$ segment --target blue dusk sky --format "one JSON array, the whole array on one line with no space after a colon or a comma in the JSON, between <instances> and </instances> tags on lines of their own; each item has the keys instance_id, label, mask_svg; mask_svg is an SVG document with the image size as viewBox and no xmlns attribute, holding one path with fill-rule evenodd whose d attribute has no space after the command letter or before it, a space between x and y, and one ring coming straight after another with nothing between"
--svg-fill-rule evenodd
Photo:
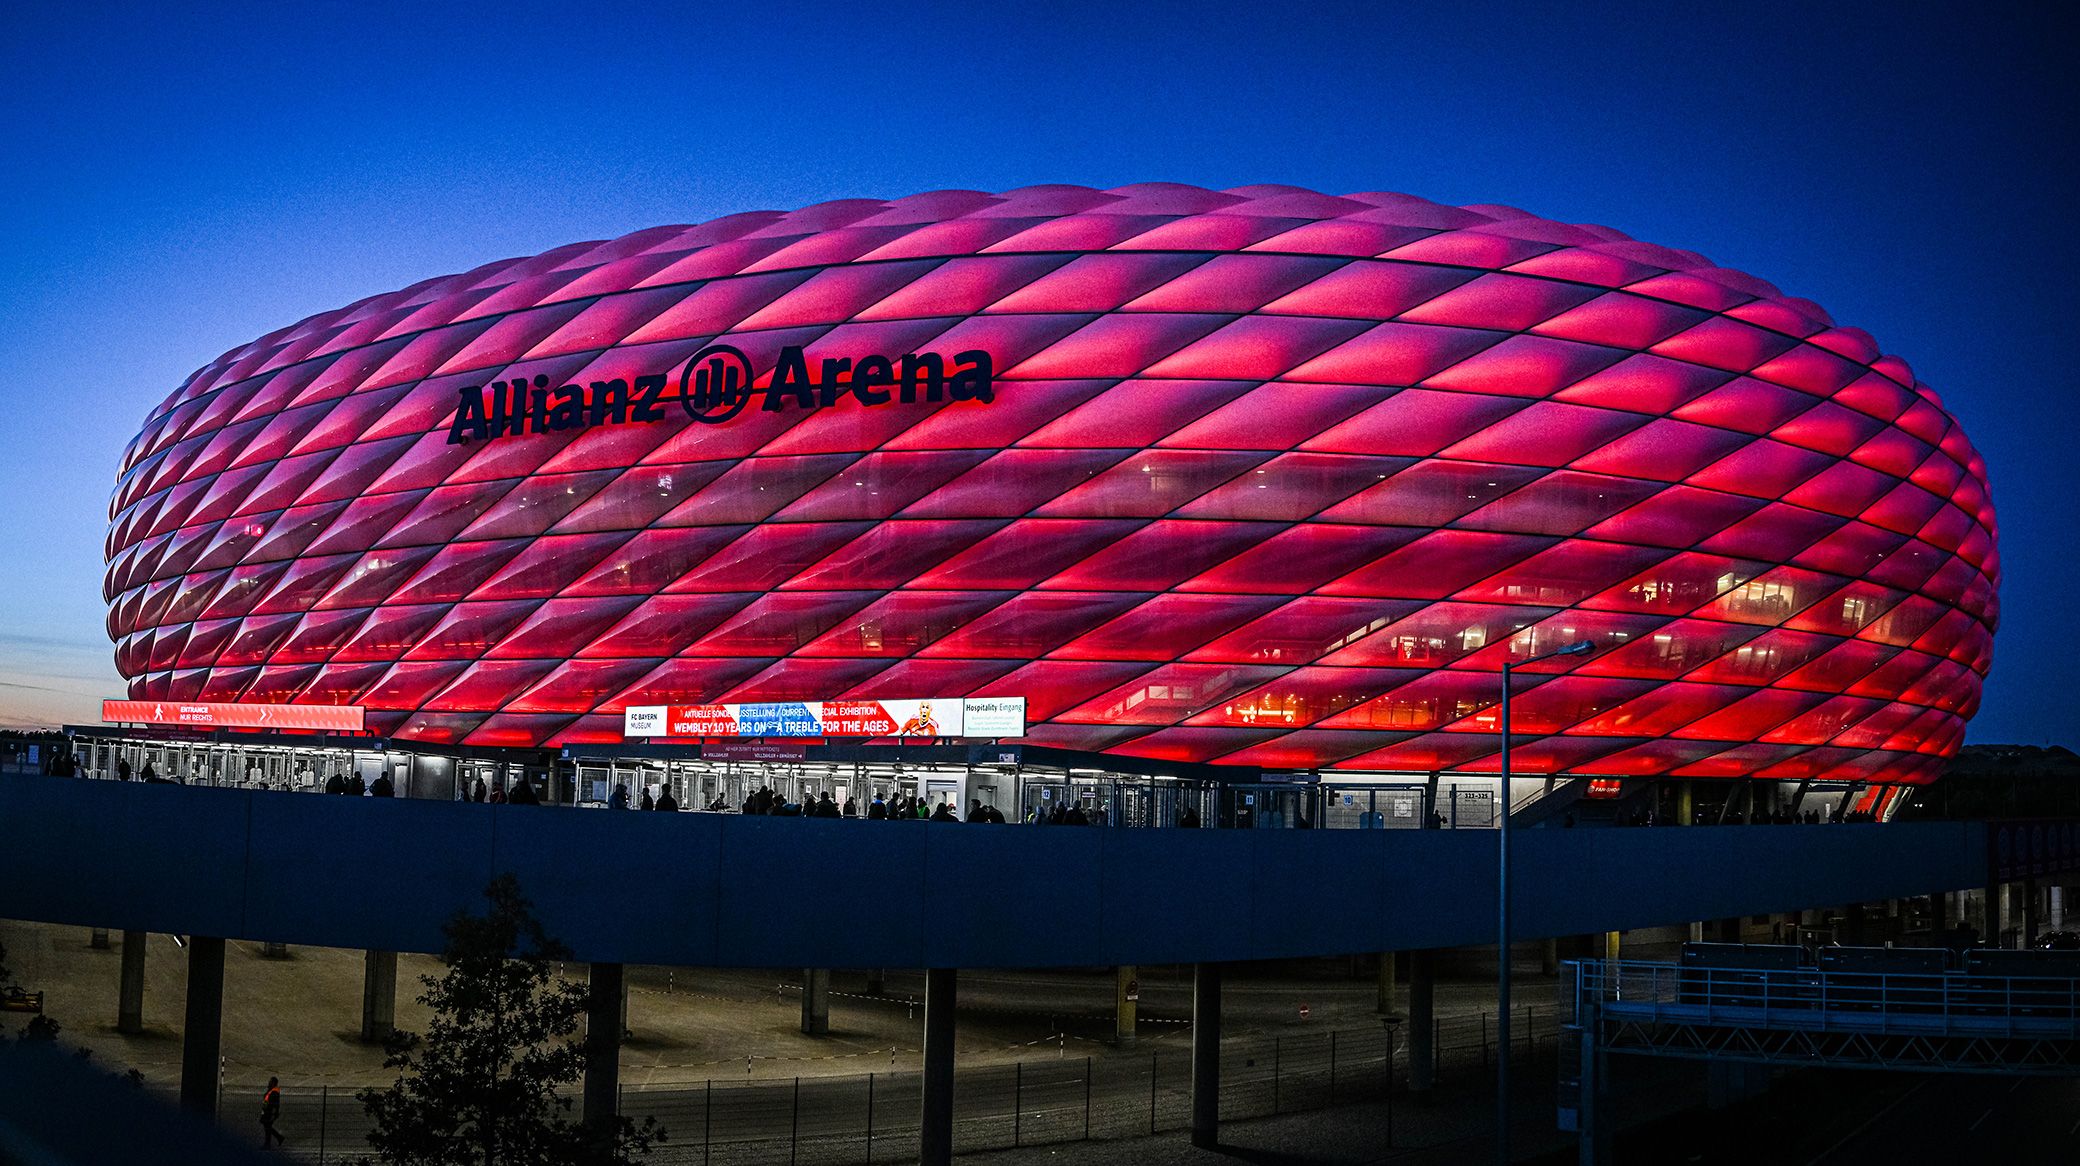
<instances>
[{"instance_id":1,"label":"blue dusk sky","mask_svg":"<svg viewBox=\"0 0 2080 1166\"><path fill-rule=\"evenodd\" d=\"M1499 202L1565 221L1602 224L1754 273L1872 333L1941 393L1990 463L2006 575L1994 670L1970 740L2079 744L2073 641L2056 634L2080 537L2076 399L2075 42L2067 26L2029 8L1820 5L1146 5L433 4L137 5L17 2L0 9L0 158L8 163L0 192L0 404L9 422L0 462L0 725L92 722L101 696L119 695L100 595L106 508L121 450L153 403L219 353L308 314L480 262L655 225L845 197L1064 182L1290 183L1328 191L1396 189L1451 203Z\"/></svg>"}]
</instances>

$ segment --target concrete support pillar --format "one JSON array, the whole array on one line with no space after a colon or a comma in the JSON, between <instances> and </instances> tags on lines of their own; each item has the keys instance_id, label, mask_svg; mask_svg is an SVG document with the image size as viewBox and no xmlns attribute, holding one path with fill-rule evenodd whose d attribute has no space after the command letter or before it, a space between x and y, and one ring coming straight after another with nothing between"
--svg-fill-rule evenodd
<instances>
[{"instance_id":1,"label":"concrete support pillar","mask_svg":"<svg viewBox=\"0 0 2080 1166\"><path fill-rule=\"evenodd\" d=\"M2027 948L2033 945L2042 926L2042 915L2040 905L2040 890L2036 879L2025 879L2023 886L2022 937L2021 946Z\"/></svg>"},{"instance_id":2,"label":"concrete support pillar","mask_svg":"<svg viewBox=\"0 0 2080 1166\"><path fill-rule=\"evenodd\" d=\"M364 1043L385 1043L395 1031L395 1004L397 969L397 956L395 952L369 950L364 953L364 982L362 1008L361 1039Z\"/></svg>"},{"instance_id":3,"label":"concrete support pillar","mask_svg":"<svg viewBox=\"0 0 2080 1166\"><path fill-rule=\"evenodd\" d=\"M180 1104L185 1109L212 1119L216 1114L220 1079L225 940L218 938L193 936L189 938L180 1094Z\"/></svg>"},{"instance_id":4,"label":"concrete support pillar","mask_svg":"<svg viewBox=\"0 0 2080 1166\"><path fill-rule=\"evenodd\" d=\"M1622 959L1622 931L1610 931L1603 933L1604 959L1608 961L1616 961Z\"/></svg>"},{"instance_id":5,"label":"concrete support pillar","mask_svg":"<svg viewBox=\"0 0 2080 1166\"><path fill-rule=\"evenodd\" d=\"M804 982L802 994L800 1032L812 1036L826 1036L829 1031L830 969L803 969Z\"/></svg>"},{"instance_id":6,"label":"concrete support pillar","mask_svg":"<svg viewBox=\"0 0 2080 1166\"><path fill-rule=\"evenodd\" d=\"M953 1155L953 1114L956 970L948 968L935 968L926 970L920 1146L920 1166L950 1166Z\"/></svg>"},{"instance_id":7,"label":"concrete support pillar","mask_svg":"<svg viewBox=\"0 0 2080 1166\"><path fill-rule=\"evenodd\" d=\"M1996 882L1990 882L1984 891L1981 903L1981 939L1989 947L2002 947L2003 918L2001 910L2002 886Z\"/></svg>"},{"instance_id":8,"label":"concrete support pillar","mask_svg":"<svg viewBox=\"0 0 2080 1166\"><path fill-rule=\"evenodd\" d=\"M97 950L107 950L111 947L108 929L102 928L92 928L90 934L90 948Z\"/></svg>"},{"instance_id":9,"label":"concrete support pillar","mask_svg":"<svg viewBox=\"0 0 2080 1166\"><path fill-rule=\"evenodd\" d=\"M586 1031L584 1041L585 1064L582 1088L582 1123L598 1137L606 1136L618 1116L619 1062L625 1018L625 968L620 963L595 963L590 965Z\"/></svg>"},{"instance_id":10,"label":"concrete support pillar","mask_svg":"<svg viewBox=\"0 0 2080 1166\"><path fill-rule=\"evenodd\" d=\"M1379 967L1376 1010L1381 1016L1398 1016L1396 983L1397 963L1396 952L1382 952L1379 958Z\"/></svg>"},{"instance_id":11,"label":"concrete support pillar","mask_svg":"<svg viewBox=\"0 0 2080 1166\"><path fill-rule=\"evenodd\" d=\"M1583 1036L1580 1043L1577 1143L1577 1162L1582 1166L1609 1166L1611 1159L1611 1141L1607 1111L1607 1058L1595 1037L1600 1030L1600 1003L1593 999L1584 999L1577 1020L1582 1026Z\"/></svg>"},{"instance_id":12,"label":"concrete support pillar","mask_svg":"<svg viewBox=\"0 0 2080 1166\"><path fill-rule=\"evenodd\" d=\"M289 954L288 945L277 942L262 942L262 955L267 958L278 959L287 958Z\"/></svg>"},{"instance_id":13,"label":"concrete support pillar","mask_svg":"<svg viewBox=\"0 0 2080 1166\"><path fill-rule=\"evenodd\" d=\"M127 930L123 932L119 994L118 1032L128 1035L137 1035L143 1031L142 1009L145 985L145 966L147 950L147 932Z\"/></svg>"},{"instance_id":14,"label":"concrete support pillar","mask_svg":"<svg viewBox=\"0 0 2080 1166\"><path fill-rule=\"evenodd\" d=\"M1679 782L1676 789L1676 799L1675 820L1677 825L1687 826L1695 824L1694 803L1694 784L1692 780L1686 779Z\"/></svg>"},{"instance_id":15,"label":"concrete support pillar","mask_svg":"<svg viewBox=\"0 0 2080 1166\"><path fill-rule=\"evenodd\" d=\"M1701 921L1693 921L1688 926L1688 942L1703 942L1705 938L1705 924Z\"/></svg>"},{"instance_id":16,"label":"concrete support pillar","mask_svg":"<svg viewBox=\"0 0 2080 1166\"><path fill-rule=\"evenodd\" d=\"M870 995L882 995L885 991L886 973L885 969L879 968L868 969L865 992Z\"/></svg>"},{"instance_id":17,"label":"concrete support pillar","mask_svg":"<svg viewBox=\"0 0 2080 1166\"><path fill-rule=\"evenodd\" d=\"M1191 1055L1191 1144L1204 1149L1212 1149L1218 1146L1221 1010L1221 966L1212 962L1194 965L1193 1016Z\"/></svg>"},{"instance_id":18,"label":"concrete support pillar","mask_svg":"<svg viewBox=\"0 0 2080 1166\"><path fill-rule=\"evenodd\" d=\"M1130 965L1121 965L1115 969L1115 1041L1119 1044L1129 1044L1135 1041L1137 1032L1139 988L1137 967Z\"/></svg>"},{"instance_id":19,"label":"concrete support pillar","mask_svg":"<svg viewBox=\"0 0 2080 1166\"><path fill-rule=\"evenodd\" d=\"M1541 974L1549 978L1557 975L1558 960L1557 939L1549 937L1539 941L1541 964Z\"/></svg>"},{"instance_id":20,"label":"concrete support pillar","mask_svg":"<svg viewBox=\"0 0 2080 1166\"><path fill-rule=\"evenodd\" d=\"M1435 973L1435 951L1420 950L1409 953L1409 995L1408 999L1410 1092L1426 1092L1434 1086L1436 1073L1434 995Z\"/></svg>"}]
</instances>

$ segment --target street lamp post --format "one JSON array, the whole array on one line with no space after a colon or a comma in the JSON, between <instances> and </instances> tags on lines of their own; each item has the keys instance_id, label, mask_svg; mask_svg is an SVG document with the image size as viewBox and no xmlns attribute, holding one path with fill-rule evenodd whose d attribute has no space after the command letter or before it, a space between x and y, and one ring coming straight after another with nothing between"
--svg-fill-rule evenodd
<instances>
[{"instance_id":1,"label":"street lamp post","mask_svg":"<svg viewBox=\"0 0 2080 1166\"><path fill-rule=\"evenodd\" d=\"M1511 1016L1510 951L1511 935L1509 858L1510 852L1511 702L1513 669L1553 658L1585 655L1596 650L1594 641L1581 640L1513 664L1505 660L1502 666L1502 688L1499 718L1501 738L1500 786L1498 793L1497 862L1498 889L1497 1054L1497 1162L1506 1166L1510 1161L1510 1102Z\"/></svg>"}]
</instances>

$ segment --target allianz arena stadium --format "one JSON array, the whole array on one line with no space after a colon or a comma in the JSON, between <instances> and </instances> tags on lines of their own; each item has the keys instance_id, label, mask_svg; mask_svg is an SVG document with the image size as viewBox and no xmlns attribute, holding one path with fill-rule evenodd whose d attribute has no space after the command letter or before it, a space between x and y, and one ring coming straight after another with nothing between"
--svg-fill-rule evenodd
<instances>
[{"instance_id":1,"label":"allianz arena stadium","mask_svg":"<svg viewBox=\"0 0 2080 1166\"><path fill-rule=\"evenodd\" d=\"M1448 206L1401 194L1143 184L848 200L641 231L425 281L298 322L217 357L152 409L121 463L107 542L108 629L135 702L356 708L385 747L599 751L674 738L689 758L729 737L970 738L1103 759L1334 780L1338 775L1496 772L1502 666L1587 640L1594 649L1529 664L1514 677L1512 766L1520 775L1906 785L1932 780L1959 745L1990 663L1999 566L1985 463L1934 393L1867 334L1704 257L1495 205ZM976 701L1024 701L1019 729L977 732ZM965 734L910 715L920 701L970 712ZM882 709L911 727L837 719L837 707ZM648 709L679 728L630 730Z\"/></svg>"}]
</instances>

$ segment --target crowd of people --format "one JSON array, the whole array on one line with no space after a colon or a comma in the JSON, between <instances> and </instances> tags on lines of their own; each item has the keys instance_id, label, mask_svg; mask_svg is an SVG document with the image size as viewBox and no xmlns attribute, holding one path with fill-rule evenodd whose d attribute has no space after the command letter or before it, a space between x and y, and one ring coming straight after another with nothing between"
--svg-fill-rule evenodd
<instances>
[{"instance_id":1,"label":"crowd of people","mask_svg":"<svg viewBox=\"0 0 2080 1166\"><path fill-rule=\"evenodd\" d=\"M999 808L972 798L965 813L957 811L954 802L901 793L886 797L877 792L864 802L850 795L841 801L830 791L804 792L798 800L790 800L783 792L762 786L734 807L721 795L699 808L714 812L736 811L746 815L884 821L916 821L1006 824L1010 821ZM1088 808L1081 800L1065 799L1034 807L1021 820L1030 825L1105 825L1104 807L1094 802ZM667 786L654 798L646 787L633 802L626 783L617 783L608 798L608 808L677 811L680 805ZM1176 825L1198 828L1201 818L1189 805L1181 811Z\"/></svg>"},{"instance_id":2,"label":"crowd of people","mask_svg":"<svg viewBox=\"0 0 2080 1166\"><path fill-rule=\"evenodd\" d=\"M153 762L147 761L140 772L136 772L136 778L146 783L159 784L188 784L184 777L175 769L169 769L168 773L163 775L158 772ZM133 779L133 771L127 759L119 759L116 766L115 774L118 781L129 781Z\"/></svg>"},{"instance_id":3,"label":"crowd of people","mask_svg":"<svg viewBox=\"0 0 2080 1166\"><path fill-rule=\"evenodd\" d=\"M951 802L906 793L874 794L864 803L852 795L840 800L830 791L804 791L797 801L778 790L762 786L734 807L725 794L695 808L713 812L735 811L748 815L901 821L1004 823L1012 820L994 806L973 798L964 814ZM280 785L282 789L319 788L327 795L397 797L393 781L386 771L368 782L357 772L333 772L321 782L301 763L294 776ZM544 805L543 793L530 779L480 778L458 783L455 800L474 803ZM1779 806L1726 816L1723 825L1769 825L1873 822L1876 816L1866 811L1795 810ZM1104 803L1067 797L1035 804L1018 820L1035 825L1108 825ZM654 795L647 785L635 796L625 782L615 784L608 798L608 808L677 812L682 806L666 784ZM118 758L112 775L118 780L163 784L189 784L175 768L161 774L150 760L134 773L129 759ZM1618 827L1651 827L1673 823L1648 805L1621 812L1604 821ZM77 760L68 752L54 750L44 763L45 771L62 777L77 774ZM1173 825L1184 828L1201 827L1200 815L1188 802L1180 805ZM1253 807L1237 805L1233 826L1255 826ZM1294 815L1293 827L1310 829L1314 824L1302 810ZM1561 818L1562 827L1577 826L1577 815L1571 808ZM1442 828L1447 824L1441 813L1431 813L1431 827ZM1709 811L1691 824L1714 824ZM258 769L248 774L248 784L268 785L254 779ZM197 772L196 781L209 784L207 775Z\"/></svg>"},{"instance_id":4,"label":"crowd of people","mask_svg":"<svg viewBox=\"0 0 2080 1166\"><path fill-rule=\"evenodd\" d=\"M491 804L536 805L542 804L542 798L532 782L524 778L513 782L509 791L503 777L495 778L488 784L481 776L471 783L458 785L456 801Z\"/></svg>"},{"instance_id":5,"label":"crowd of people","mask_svg":"<svg viewBox=\"0 0 2080 1166\"><path fill-rule=\"evenodd\" d=\"M936 801L900 793L886 799L877 791L863 807L858 798L849 796L840 803L829 790L816 794L805 791L799 801L789 801L783 793L763 786L745 798L738 810L747 815L902 821L906 820L946 822L1007 823L1002 811L973 798L965 815L956 814L952 801ZM725 799L718 797L706 809L720 811L729 809Z\"/></svg>"}]
</instances>

